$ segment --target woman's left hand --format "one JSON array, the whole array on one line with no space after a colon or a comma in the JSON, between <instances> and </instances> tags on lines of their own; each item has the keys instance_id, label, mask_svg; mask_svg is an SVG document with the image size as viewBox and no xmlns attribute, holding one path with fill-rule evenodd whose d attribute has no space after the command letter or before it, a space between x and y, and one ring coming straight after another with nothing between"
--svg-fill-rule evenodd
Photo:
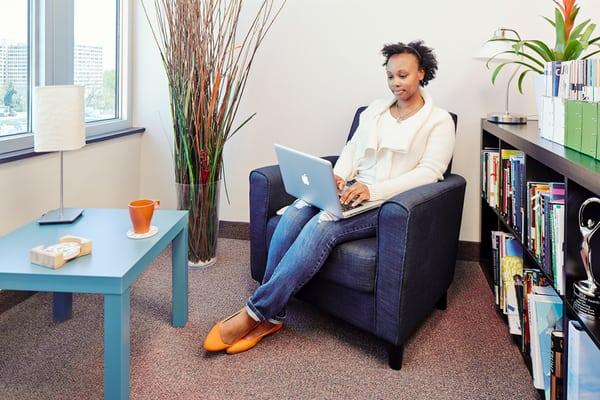
<instances>
[{"instance_id":1,"label":"woman's left hand","mask_svg":"<svg viewBox=\"0 0 600 400\"><path fill-rule=\"evenodd\" d=\"M340 199L343 204L347 204L354 200L352 204L354 206L358 205L364 201L369 200L370 194L368 187L364 184L359 182L355 182L351 187L344 191L340 197Z\"/></svg>"}]
</instances>

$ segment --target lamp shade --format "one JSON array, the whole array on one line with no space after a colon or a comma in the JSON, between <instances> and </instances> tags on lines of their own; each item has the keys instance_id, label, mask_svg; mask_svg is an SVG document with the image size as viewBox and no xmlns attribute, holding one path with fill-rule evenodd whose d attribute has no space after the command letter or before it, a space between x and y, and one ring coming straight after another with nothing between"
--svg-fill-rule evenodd
<instances>
[{"instance_id":1,"label":"lamp shade","mask_svg":"<svg viewBox=\"0 0 600 400\"><path fill-rule=\"evenodd\" d=\"M502 62L513 61L517 59L514 54L508 53L500 54L507 51L513 51L512 42L497 40L487 41L480 49L478 53L474 58L481 61L487 61L493 57L496 56L491 62L501 63Z\"/></svg>"},{"instance_id":2,"label":"lamp shade","mask_svg":"<svg viewBox=\"0 0 600 400\"><path fill-rule=\"evenodd\" d=\"M33 117L34 151L39 152L77 150L85 145L85 121L84 98L84 87L75 85L61 85L59 86L52 86L36 87L33 104Z\"/></svg>"}]
</instances>

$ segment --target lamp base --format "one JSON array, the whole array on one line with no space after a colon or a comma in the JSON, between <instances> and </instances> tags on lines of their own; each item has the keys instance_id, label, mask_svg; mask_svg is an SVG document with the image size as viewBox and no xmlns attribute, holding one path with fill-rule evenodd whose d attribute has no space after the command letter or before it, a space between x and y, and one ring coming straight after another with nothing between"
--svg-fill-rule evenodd
<instances>
[{"instance_id":1,"label":"lamp base","mask_svg":"<svg viewBox=\"0 0 600 400\"><path fill-rule=\"evenodd\" d=\"M527 117L521 114L501 113L491 113L487 115L487 120L490 122L502 124L527 124Z\"/></svg>"},{"instance_id":2,"label":"lamp base","mask_svg":"<svg viewBox=\"0 0 600 400\"><path fill-rule=\"evenodd\" d=\"M40 224L67 224L72 223L79 218L82 214L84 210L79 208L64 208L61 217L60 209L53 210L48 212L44 214L36 221Z\"/></svg>"}]
</instances>

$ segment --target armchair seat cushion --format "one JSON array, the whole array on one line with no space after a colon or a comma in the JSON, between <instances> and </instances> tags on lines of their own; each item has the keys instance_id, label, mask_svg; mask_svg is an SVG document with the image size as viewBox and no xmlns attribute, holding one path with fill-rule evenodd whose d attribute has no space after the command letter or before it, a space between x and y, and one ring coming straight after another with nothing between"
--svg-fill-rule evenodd
<instances>
[{"instance_id":1,"label":"armchair seat cushion","mask_svg":"<svg viewBox=\"0 0 600 400\"><path fill-rule=\"evenodd\" d=\"M339 285L356 291L370 293L374 292L375 285L377 247L377 239L373 237L348 242L335 246L325 263L317 275L317 279L323 279ZM267 243L270 243L275 228L281 217L277 215L269 219L267 226Z\"/></svg>"}]
</instances>

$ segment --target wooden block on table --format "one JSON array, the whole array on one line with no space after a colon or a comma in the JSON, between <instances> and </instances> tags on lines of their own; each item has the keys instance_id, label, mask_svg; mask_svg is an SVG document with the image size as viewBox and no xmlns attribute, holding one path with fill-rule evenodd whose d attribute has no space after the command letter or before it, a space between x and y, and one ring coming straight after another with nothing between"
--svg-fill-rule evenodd
<instances>
[{"instance_id":1,"label":"wooden block on table","mask_svg":"<svg viewBox=\"0 0 600 400\"><path fill-rule=\"evenodd\" d=\"M89 239L68 235L60 238L58 244L53 245L46 247L42 245L34 247L30 251L30 259L32 263L54 269L57 269L63 266L68 261L72 259L90 254L92 250L92 243Z\"/></svg>"}]
</instances>

